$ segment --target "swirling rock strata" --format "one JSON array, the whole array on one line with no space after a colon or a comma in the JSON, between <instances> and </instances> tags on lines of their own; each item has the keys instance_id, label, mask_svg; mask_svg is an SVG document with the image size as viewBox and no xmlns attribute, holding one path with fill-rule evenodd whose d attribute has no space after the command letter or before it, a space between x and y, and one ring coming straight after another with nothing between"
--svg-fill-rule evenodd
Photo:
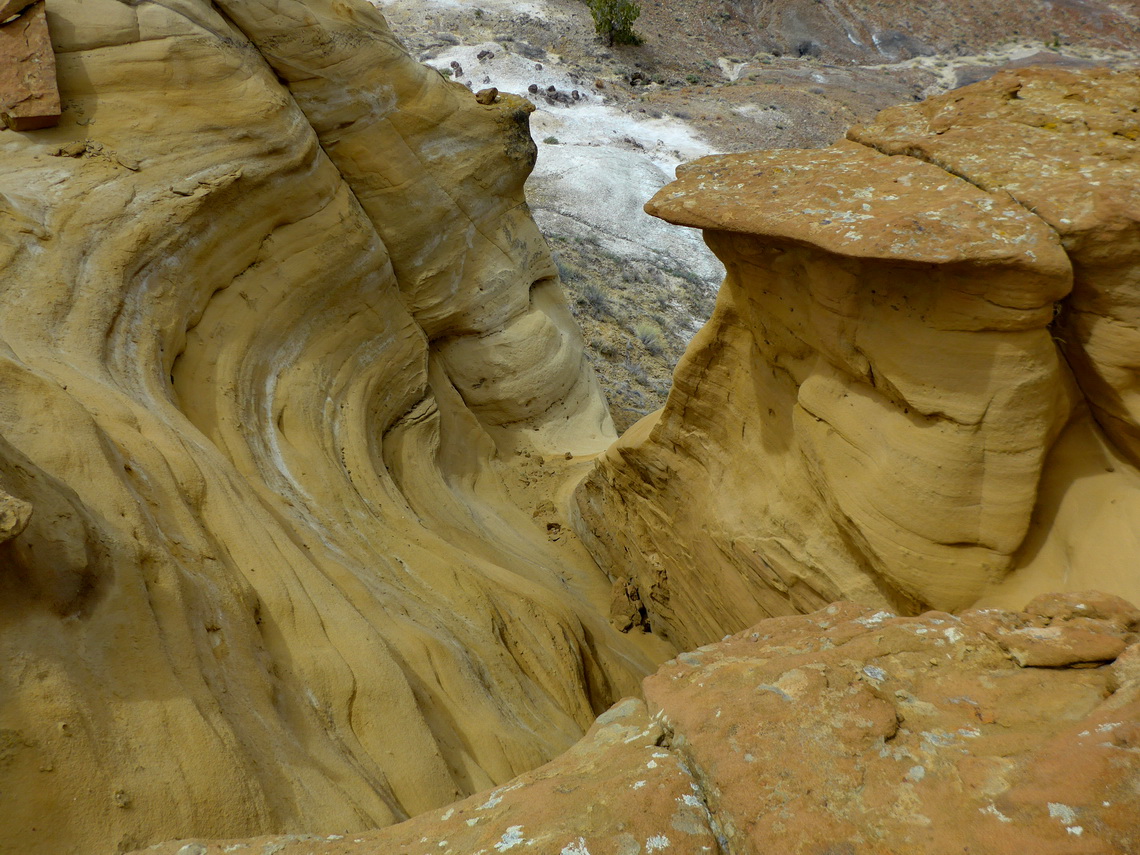
<instances>
[{"instance_id":1,"label":"swirling rock strata","mask_svg":"<svg viewBox=\"0 0 1140 855\"><path fill-rule=\"evenodd\" d=\"M1118 598L1087 591L1079 595L1046 595L1017 613L994 609L904 617L848 603L833 604L813 614L767 620L723 641L677 657L644 682L646 703L627 699L599 718L593 730L565 756L507 785L379 832L331 837L277 837L238 841L180 841L152 849L154 855L214 855L251 850L291 855L342 855L530 851L568 855L618 855L632 852L818 853L943 855L950 851L1092 853L1127 855L1139 845L1140 611ZM1021 655L1031 646L1041 661L1032 665Z\"/></svg>"},{"instance_id":2,"label":"swirling rock strata","mask_svg":"<svg viewBox=\"0 0 1140 855\"><path fill-rule=\"evenodd\" d=\"M578 491L579 530L618 587L637 589L651 626L688 648L763 616L809 610L838 597L915 612L925 607L958 610L986 597L1009 598L1095 582L1132 598L1140 592L1140 577L1127 565L1140 508L1133 473L1088 418L1085 397L1115 447L1129 455L1130 309L1135 300L1136 169L1140 159L1132 110L1138 75L1035 70L1011 74L926 104L889 110L875 126L851 134L877 147L844 141L826 150L772 152L704 159L687 166L646 207L673 223L700 228L728 271L715 314L680 363L668 404L613 445ZM1064 132L1041 131L1043 150L1017 136L1025 115L1043 116L1062 101ZM1090 471L1108 475L1074 517L1064 499ZM1120 497L1123 504L1094 526L1096 507Z\"/></svg>"},{"instance_id":3,"label":"swirling rock strata","mask_svg":"<svg viewBox=\"0 0 1140 855\"><path fill-rule=\"evenodd\" d=\"M611 632L603 617L609 586L581 549L536 525L517 471L524 465L554 490L579 464L561 456L599 449L614 438L601 396L583 358L545 245L528 217L521 189L533 159L524 102L507 97L489 106L409 59L368 3L53 0L49 13L65 110L57 129L0 134L0 385L0 515L0 791L0 849L27 852L120 851L175 836L357 829L391 823L531 769L575 742L600 710L632 690L665 648Z\"/></svg>"}]
</instances>

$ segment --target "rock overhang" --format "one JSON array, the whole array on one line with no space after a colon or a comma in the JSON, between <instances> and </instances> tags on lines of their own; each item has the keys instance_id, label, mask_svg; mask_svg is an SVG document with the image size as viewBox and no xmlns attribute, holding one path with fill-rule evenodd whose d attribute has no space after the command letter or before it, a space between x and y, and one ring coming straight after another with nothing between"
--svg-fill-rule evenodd
<instances>
[{"instance_id":1,"label":"rock overhang","mask_svg":"<svg viewBox=\"0 0 1140 855\"><path fill-rule=\"evenodd\" d=\"M822 150L784 150L706 157L678 169L678 179L661 190L645 207L648 212L677 225L752 235L776 242L810 246L838 256L913 265L965 265L1021 271L1042 278L1041 302L1058 300L1068 292L1069 264L1055 230L1004 194L989 193L933 165L910 157L885 155L869 147L844 141Z\"/></svg>"}]
</instances>

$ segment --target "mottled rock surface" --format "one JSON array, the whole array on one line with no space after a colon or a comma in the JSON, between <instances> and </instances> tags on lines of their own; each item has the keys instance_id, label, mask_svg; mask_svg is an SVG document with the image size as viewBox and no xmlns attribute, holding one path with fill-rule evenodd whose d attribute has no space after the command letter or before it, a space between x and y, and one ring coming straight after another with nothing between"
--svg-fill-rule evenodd
<instances>
[{"instance_id":1,"label":"mottled rock surface","mask_svg":"<svg viewBox=\"0 0 1140 855\"><path fill-rule=\"evenodd\" d=\"M1137 289L1137 74L1030 68L914 106L896 108L827 150L766 152L710 158L688 165L646 207L670 222L700 228L729 271L715 313L679 364L669 402L616 442L578 490L579 530L616 584L638 589L652 627L688 648L767 615L804 611L840 597L914 613L930 606L953 611L983 601L1009 604L1048 590L1096 585L1132 598L1140 597L1140 574L1135 570L1140 493L1127 426L1136 347L1128 344Z\"/></svg>"},{"instance_id":2,"label":"mottled rock surface","mask_svg":"<svg viewBox=\"0 0 1140 855\"><path fill-rule=\"evenodd\" d=\"M173 842L148 850L156 855L216 855L233 852L328 855L531 852L547 855L632 855L636 853L761 853L870 855L972 853L1019 855L1026 853L1125 855L1140 847L1140 671L1136 666L1140 611L1116 597L1089 592L1040 598L1019 613L987 610L903 617L846 602L810 614L768 620L723 641L677 657L644 682L647 707L627 699L600 718L589 735L557 761L494 790L380 832L329 837ZM1124 651L1114 663L1093 652L1076 667L1027 667L1012 653L998 627L1031 627L1042 633L1042 648L1073 649L1056 639L1073 632L1118 637Z\"/></svg>"}]
</instances>

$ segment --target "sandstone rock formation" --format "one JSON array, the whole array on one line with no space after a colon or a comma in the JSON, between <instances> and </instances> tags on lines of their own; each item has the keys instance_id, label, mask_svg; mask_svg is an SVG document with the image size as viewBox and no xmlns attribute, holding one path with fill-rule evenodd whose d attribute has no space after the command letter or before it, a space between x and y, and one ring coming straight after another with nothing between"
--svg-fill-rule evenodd
<instances>
[{"instance_id":1,"label":"sandstone rock formation","mask_svg":"<svg viewBox=\"0 0 1140 855\"><path fill-rule=\"evenodd\" d=\"M614 432L566 308L547 247L528 216L521 188L534 158L524 100L505 95L489 106L408 58L368 3L282 0L124 4L110 0L52 0L48 11L65 109L57 129L0 133L1 398L0 501L0 850L38 853L122 851L190 832L212 835L370 828L402 819L529 770L573 744L601 710L634 687L670 649L653 637L626 638L607 627L609 584L570 536L551 537L559 512L547 499L584 464L575 456L605 447Z\"/></svg>"},{"instance_id":2,"label":"sandstone rock formation","mask_svg":"<svg viewBox=\"0 0 1140 855\"><path fill-rule=\"evenodd\" d=\"M1079 392L1048 334L1055 303L1072 287L1073 243L1017 204L913 157L893 158L852 142L823 153L742 158L689 173L702 186L658 197L663 214L707 228L730 273L718 313L681 370L668 410L614 446L583 489L582 516L609 580L566 528L569 491L614 439L613 426L521 188L536 156L522 98L482 98L412 61L364 0L52 0L48 13L64 110L58 128L0 132L0 553L0 849L32 853L128 851L162 839L272 834L353 835L439 808L443 812L367 837L383 850L535 846L565 853L758 846L775 825L749 826L764 795L724 758L720 716L686 710L686 675L706 655L725 675L760 660L762 705L812 690L844 729L838 744L853 752L905 737L873 772L887 788L915 754L934 781L975 781L990 803L965 803L974 822L1009 821L1009 844L1077 837L1109 847L1129 845L1128 790L1055 802L1059 826L1027 831L1043 814L1036 796L1058 755L1040 733L1071 741L1062 715L1026 724L1015 767L966 772L935 757L961 708L944 711L930 667L982 669L981 687L1038 666L1095 665L1050 673L1043 694L1131 749L1132 732L1105 716L1133 713L1135 613L1106 596L1039 603L1032 614L898 619L850 605L774 627L771 647L742 636L716 651L684 655L647 685L648 709L627 701L554 765L444 811L448 803L531 770L573 745L601 713L677 647L785 610L810 610L840 596L905 610L969 605L1019 563L1035 532L1050 532L1036 484L1068 436L1077 448L1054 467L1057 499L1094 456ZM907 832L872 800L833 812L803 845L850 836L848 826ZM1118 396L1127 397L1121 358L1089 332L1071 345ZM740 762L784 750L786 736L757 728ZM756 170L776 177L761 212L742 212ZM834 672L838 694L780 678L795 670ZM926 729L890 728L907 693L923 702L903 713ZM1133 417L1105 391L1093 412ZM1021 721L995 697L995 722L1017 729ZM874 658L886 622L903 641ZM1121 462L1112 487L1128 497L1133 473ZM1063 525L1037 558L1072 545ZM1094 746L1087 780L1114 761ZM900 687L883 701L875 687L897 672ZM829 763L835 740L830 729L814 743ZM785 640L816 662L782 660ZM823 208L786 216L808 194ZM620 797L646 790L641 815ZM218 844L180 843L175 851L194 855ZM614 775L605 799L595 789L604 768ZM915 802L933 814L943 790ZM755 729L752 684L744 708ZM1093 275L1090 295L1112 290Z\"/></svg>"},{"instance_id":3,"label":"sandstone rock formation","mask_svg":"<svg viewBox=\"0 0 1140 855\"><path fill-rule=\"evenodd\" d=\"M1090 592L1038 598L1019 614L995 609L905 617L850 604L835 604L812 614L767 620L724 641L678 657L645 681L645 703L628 699L601 716L586 738L560 758L499 788L379 832L215 842L182 840L147 850L157 855L210 855L275 852L279 855L406 855L518 851L570 855L621 855L625 853L761 853L873 855L964 852L1126 855L1140 848L1140 644L1140 611L1115 597ZM1027 647L1036 650L1034 663L1022 656Z\"/></svg>"},{"instance_id":4,"label":"sandstone rock formation","mask_svg":"<svg viewBox=\"0 0 1140 855\"><path fill-rule=\"evenodd\" d=\"M1140 154L1136 73L1024 70L884 116L830 149L711 157L686 166L646 207L668 221L701 229L729 272L715 313L679 365L669 402L615 443L578 491L579 530L617 586L637 588L653 628L688 648L766 616L810 610L839 597L915 612L929 606L954 611L986 598L1005 603L1049 590L1099 585L1135 600L1140 594L1135 562L1140 481L1121 455L1135 462L1136 274Z\"/></svg>"}]
</instances>

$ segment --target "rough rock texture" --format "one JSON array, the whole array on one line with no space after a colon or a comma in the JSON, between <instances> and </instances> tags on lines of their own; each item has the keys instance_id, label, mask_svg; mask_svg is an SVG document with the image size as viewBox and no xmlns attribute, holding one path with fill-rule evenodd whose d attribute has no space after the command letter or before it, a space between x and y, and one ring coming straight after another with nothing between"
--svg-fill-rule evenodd
<instances>
[{"instance_id":1,"label":"rough rock texture","mask_svg":"<svg viewBox=\"0 0 1140 855\"><path fill-rule=\"evenodd\" d=\"M583 466L575 455L603 448L614 436L543 241L528 215L521 188L534 158L525 101L505 95L490 106L407 57L372 6L362 2L53 0L48 12L65 108L59 127L30 133L0 132L0 540L0 850L39 853L123 851L173 836L363 829L403 819L532 769L574 743L595 718L672 650L653 637L621 637L606 624L610 585L570 535L551 539L525 488L537 477L550 497Z\"/></svg>"},{"instance_id":2,"label":"rough rock texture","mask_svg":"<svg viewBox=\"0 0 1140 855\"><path fill-rule=\"evenodd\" d=\"M1140 75L1094 71L1079 73L1028 71L1003 73L980 85L908 107L887 109L870 125L851 129L849 137L890 154L905 154L931 162L991 192L1005 192L1056 229L1073 264L1074 290L1054 331L1101 427L1134 465L1140 463L1140 251Z\"/></svg>"},{"instance_id":3,"label":"rough rock texture","mask_svg":"<svg viewBox=\"0 0 1140 855\"><path fill-rule=\"evenodd\" d=\"M56 81L56 66L49 33L44 1L29 5L23 2L5 4L0 9L0 22L19 11L23 13L0 28L0 118L7 127L19 131L35 130L53 126L58 122L61 110L60 99Z\"/></svg>"},{"instance_id":4,"label":"rough rock texture","mask_svg":"<svg viewBox=\"0 0 1140 855\"><path fill-rule=\"evenodd\" d=\"M652 627L687 648L766 616L809 610L841 597L915 613L928 606L954 611L985 599L1006 604L1048 590L1098 586L1132 598L1140 597L1140 575L1135 568L1140 481L1116 450L1129 451L1127 398L1134 383L1137 226L1136 74L1037 69L1016 72L922 105L892 110L873 128L851 134L893 154L935 152L928 157L892 156L847 140L821 151L786 151L708 158L687 166L646 207L670 222L700 228L729 271L715 312L678 367L667 406L622 436L578 490L579 530L618 588L637 588ZM1025 128L1018 117L1055 115L1070 131ZM960 157L960 167L944 162L942 145ZM1109 441L1088 418L1086 395ZM1112 407L1111 424L1098 414Z\"/></svg>"},{"instance_id":5,"label":"rough rock texture","mask_svg":"<svg viewBox=\"0 0 1140 855\"><path fill-rule=\"evenodd\" d=\"M1090 592L1041 597L1020 613L974 609L957 616L935 611L909 618L843 602L809 615L771 619L726 640L680 656L644 682L647 705L628 699L604 714L586 738L554 763L492 791L376 833L213 842L180 841L149 849L156 855L216 855L245 852L284 855L411 855L517 851L569 855L631 855L635 853L761 853L871 855L945 855L950 852L1126 855L1140 848L1140 611L1116 597ZM1011 633L1033 638L1040 651L1075 667L1035 667L1020 661ZM1111 638L1121 652L1115 661L1097 645Z\"/></svg>"}]
</instances>

